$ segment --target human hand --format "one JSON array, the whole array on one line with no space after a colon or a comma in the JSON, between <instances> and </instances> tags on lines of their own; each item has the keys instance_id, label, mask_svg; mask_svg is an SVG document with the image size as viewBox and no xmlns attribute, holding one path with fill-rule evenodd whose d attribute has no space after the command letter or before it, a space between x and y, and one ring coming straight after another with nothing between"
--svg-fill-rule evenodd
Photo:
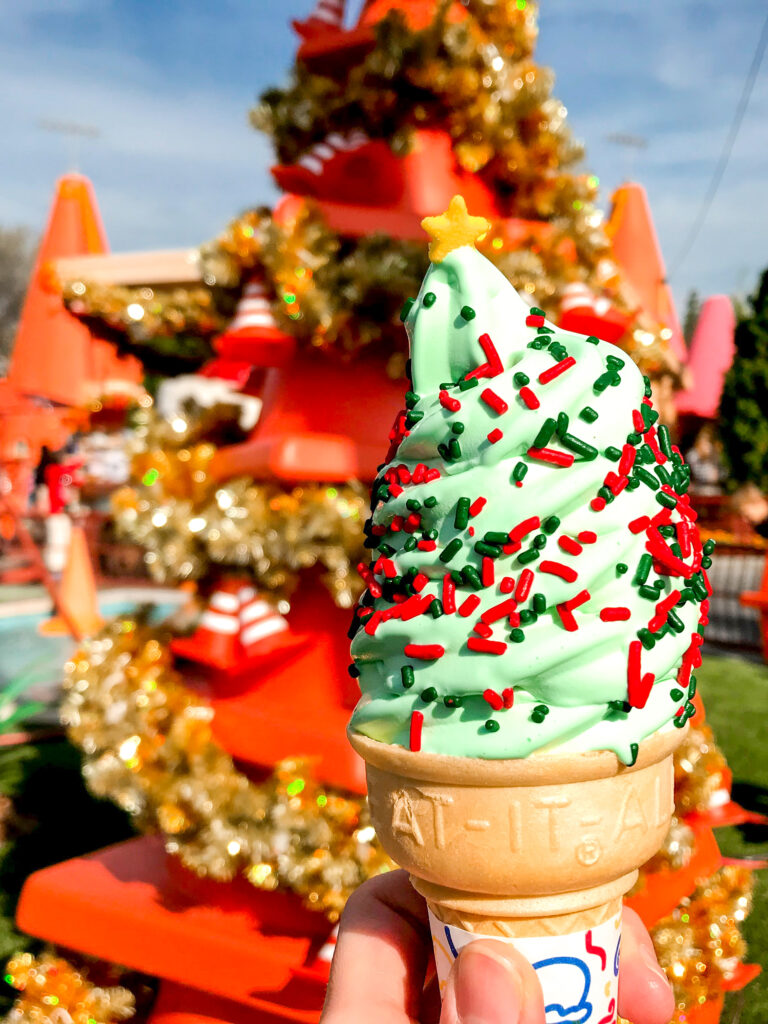
<instances>
[{"instance_id":1,"label":"human hand","mask_svg":"<svg viewBox=\"0 0 768 1024\"><path fill-rule=\"evenodd\" d=\"M371 879L353 894L342 918L321 1024L451 1024L546 1024L541 987L531 965L510 945L485 938L463 948L451 970L441 1007L425 901L412 889L406 871L398 870ZM635 912L624 909L619 980L619 1014L637 1024L667 1024L674 1011L674 999L666 978L657 962L650 937Z\"/></svg>"}]
</instances>

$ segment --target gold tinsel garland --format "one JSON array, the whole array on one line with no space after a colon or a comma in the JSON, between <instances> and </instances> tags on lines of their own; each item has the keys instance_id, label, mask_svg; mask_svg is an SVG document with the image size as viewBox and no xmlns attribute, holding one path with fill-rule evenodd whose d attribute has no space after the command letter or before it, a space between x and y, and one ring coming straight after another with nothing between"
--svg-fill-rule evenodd
<instances>
[{"instance_id":1,"label":"gold tinsel garland","mask_svg":"<svg viewBox=\"0 0 768 1024\"><path fill-rule=\"evenodd\" d=\"M14 956L7 964L4 981L21 993L5 1020L7 1024L49 1024L65 1022L69 1024L115 1024L133 1017L135 1012L135 997L129 989L121 985L104 986L95 984L89 979L87 969L79 969L65 959L46 952L37 958L28 952ZM111 971L106 964L98 964L99 969ZM117 974L118 970L112 967L111 974Z\"/></svg>"},{"instance_id":2,"label":"gold tinsel garland","mask_svg":"<svg viewBox=\"0 0 768 1024\"><path fill-rule=\"evenodd\" d=\"M133 619L117 619L83 647L67 665L62 719L70 738L85 754L84 777L92 793L111 799L133 816L140 829L162 831L168 849L196 874L226 881L243 872L253 885L261 889L287 888L299 894L308 904L336 920L349 894L367 878L392 867L375 839L365 800L319 786L301 760L281 762L268 782L256 786L234 767L231 757L211 739L211 707L189 690L172 668L167 636Z\"/></svg>"}]
</instances>

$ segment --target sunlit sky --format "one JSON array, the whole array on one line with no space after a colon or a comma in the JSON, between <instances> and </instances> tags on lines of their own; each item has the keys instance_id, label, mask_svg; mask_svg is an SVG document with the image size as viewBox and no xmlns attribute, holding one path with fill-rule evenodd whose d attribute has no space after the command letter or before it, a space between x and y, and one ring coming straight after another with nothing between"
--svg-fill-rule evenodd
<instances>
[{"instance_id":1,"label":"sunlit sky","mask_svg":"<svg viewBox=\"0 0 768 1024\"><path fill-rule=\"evenodd\" d=\"M75 166L92 178L113 251L197 245L218 233L239 210L276 198L268 170L272 157L269 142L249 128L246 113L264 87L284 81L297 44L288 19L308 14L314 0L218 0L213 4L195 0L0 0L0 224L43 227L55 177ZM587 145L586 167L601 178L601 204L607 206L613 188L629 176L646 185L679 306L692 286L706 294L751 291L760 269L768 263L768 132L768 58L761 70L725 179L693 250L678 268L676 256L696 216L732 118L765 14L764 0L726 4L712 0L541 0L538 60L556 70L555 94L565 103L574 134ZM98 129L100 137L77 142L45 128L50 121L75 122ZM647 139L647 148L630 152L607 139L612 133L627 133ZM348 17L356 15L362 0L350 0Z\"/></svg>"}]
</instances>

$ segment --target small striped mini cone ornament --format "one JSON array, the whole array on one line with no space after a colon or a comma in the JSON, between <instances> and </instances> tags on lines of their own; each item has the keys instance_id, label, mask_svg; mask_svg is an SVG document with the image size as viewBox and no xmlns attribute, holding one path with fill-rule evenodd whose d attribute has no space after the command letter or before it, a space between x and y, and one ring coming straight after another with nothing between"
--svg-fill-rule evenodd
<instances>
[{"instance_id":1,"label":"small striped mini cone ornament","mask_svg":"<svg viewBox=\"0 0 768 1024\"><path fill-rule=\"evenodd\" d=\"M292 351L292 339L281 330L274 317L271 305L271 297L262 275L251 278L246 282L233 319L224 333L214 339L214 347L220 357L216 362L217 366L223 362L239 365L258 366L275 365L274 356L280 354L283 350Z\"/></svg>"},{"instance_id":2,"label":"small striped mini cone ornament","mask_svg":"<svg viewBox=\"0 0 768 1024\"><path fill-rule=\"evenodd\" d=\"M608 297L596 295L584 282L574 282L565 287L561 300L559 324L563 329L589 335L593 335L610 342L617 342L628 329L630 317L616 308Z\"/></svg>"},{"instance_id":3,"label":"small striped mini cone ornament","mask_svg":"<svg viewBox=\"0 0 768 1024\"><path fill-rule=\"evenodd\" d=\"M324 196L333 190L328 181L329 176L343 178L342 170L347 157L372 142L367 134L361 130L355 130L345 135L337 132L329 133L324 140L313 145L294 164L274 167L272 172L279 186L287 192L303 195L315 195L322 192Z\"/></svg>"},{"instance_id":4,"label":"small striped mini cone ornament","mask_svg":"<svg viewBox=\"0 0 768 1024\"><path fill-rule=\"evenodd\" d=\"M292 21L293 29L304 39L310 39L343 30L345 0L318 0L312 12L308 18L302 21L296 20Z\"/></svg>"},{"instance_id":5,"label":"small striped mini cone ornament","mask_svg":"<svg viewBox=\"0 0 768 1024\"><path fill-rule=\"evenodd\" d=\"M286 620L270 602L260 597L256 590L235 578L224 578L213 593L193 635L172 641L172 650L178 656L220 671L236 673L246 670L257 662L278 653L289 653L297 650L306 643L306 637L293 633Z\"/></svg>"}]
</instances>

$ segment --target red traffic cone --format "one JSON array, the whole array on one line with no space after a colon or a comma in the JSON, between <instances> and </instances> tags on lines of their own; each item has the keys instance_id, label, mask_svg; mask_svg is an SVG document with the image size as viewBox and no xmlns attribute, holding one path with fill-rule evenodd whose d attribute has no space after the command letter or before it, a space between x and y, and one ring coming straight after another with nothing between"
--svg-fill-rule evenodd
<instances>
[{"instance_id":1,"label":"red traffic cone","mask_svg":"<svg viewBox=\"0 0 768 1024\"><path fill-rule=\"evenodd\" d=\"M296 20L291 23L298 35L305 39L312 38L336 31L341 31L343 27L344 11L345 4L344 0L318 0L312 13L306 20L300 21Z\"/></svg>"},{"instance_id":2,"label":"red traffic cone","mask_svg":"<svg viewBox=\"0 0 768 1024\"><path fill-rule=\"evenodd\" d=\"M226 577L220 581L199 621L198 627L191 636L173 639L171 646L172 651L180 657L221 670L230 670L239 664L242 659L239 640L240 628L239 611L240 607L239 594L242 587L242 581L232 577Z\"/></svg>"}]
</instances>

